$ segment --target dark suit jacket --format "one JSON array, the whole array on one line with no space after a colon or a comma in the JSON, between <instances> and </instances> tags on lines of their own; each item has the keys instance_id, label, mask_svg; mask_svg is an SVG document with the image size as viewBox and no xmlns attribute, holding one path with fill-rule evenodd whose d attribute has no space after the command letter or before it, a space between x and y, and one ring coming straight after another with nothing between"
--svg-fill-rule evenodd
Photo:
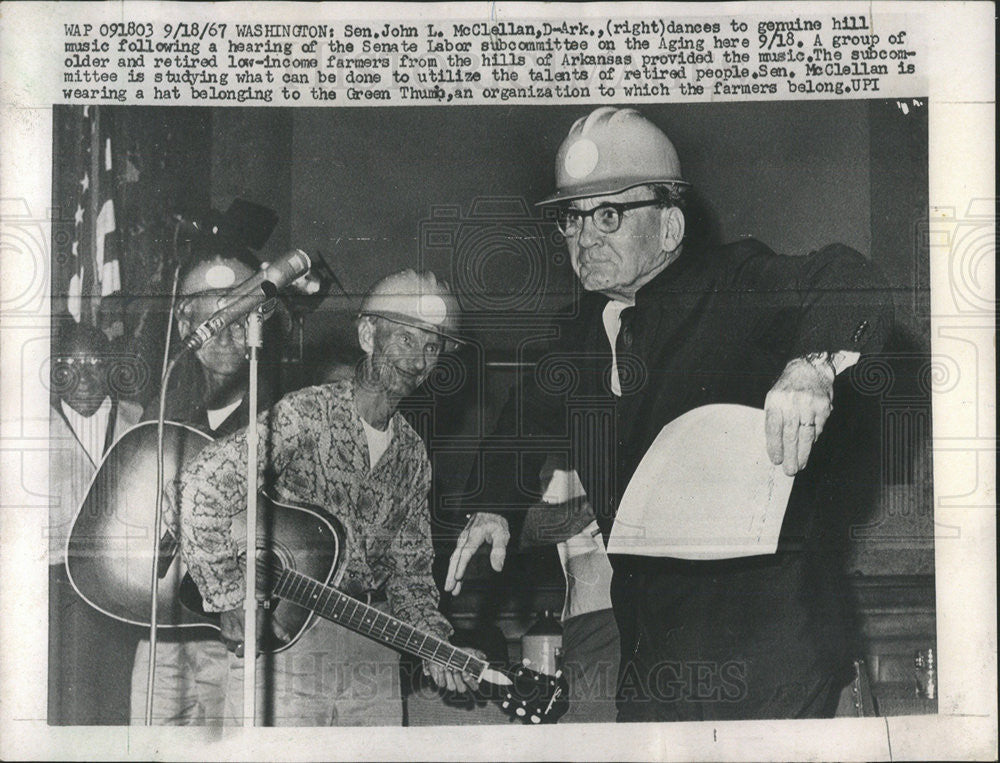
<instances>
[{"instance_id":1,"label":"dark suit jacket","mask_svg":"<svg viewBox=\"0 0 1000 763\"><path fill-rule=\"evenodd\" d=\"M601 316L608 297L587 292L555 329L556 339L538 353L538 364L513 392L494 433L485 443L467 488L470 509L505 510L516 536L523 509L538 498L538 470L548 451L563 451L581 476L606 539L622 494L644 454L664 425L696 407L714 403L734 403L763 408L765 397L789 360L818 351L873 353L882 347L892 322L891 302L879 271L859 253L837 244L803 257L779 256L755 240L745 240L711 250L687 251L638 292L635 306L623 311L617 349L623 395L616 399L609 387L611 353ZM686 562L615 555L615 610L623 633L623 656L637 638L635 616L640 609L677 635L663 659L730 659L796 642L808 645L801 660L840 659L843 649L841 607L831 566L843 498L851 493L851 459L862 452L855 438L859 416L851 414L850 371L837 380L834 412L805 470L798 478L787 510L778 555L722 563ZM638 573L660 576L648 602L628 581ZM761 587L769 590L767 602L759 596ZM788 620L784 634L775 622Z\"/></svg>"}]
</instances>

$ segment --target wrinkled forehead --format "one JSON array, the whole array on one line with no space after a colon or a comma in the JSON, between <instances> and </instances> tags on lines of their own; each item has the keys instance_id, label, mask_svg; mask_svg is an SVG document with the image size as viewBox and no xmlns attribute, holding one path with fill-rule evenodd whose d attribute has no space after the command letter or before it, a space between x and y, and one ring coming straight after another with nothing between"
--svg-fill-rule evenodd
<instances>
[{"instance_id":1,"label":"wrinkled forehead","mask_svg":"<svg viewBox=\"0 0 1000 763\"><path fill-rule=\"evenodd\" d=\"M569 203L568 207L586 211L608 203L624 203L652 198L652 192L647 186L639 186L611 195L596 196L576 199Z\"/></svg>"}]
</instances>

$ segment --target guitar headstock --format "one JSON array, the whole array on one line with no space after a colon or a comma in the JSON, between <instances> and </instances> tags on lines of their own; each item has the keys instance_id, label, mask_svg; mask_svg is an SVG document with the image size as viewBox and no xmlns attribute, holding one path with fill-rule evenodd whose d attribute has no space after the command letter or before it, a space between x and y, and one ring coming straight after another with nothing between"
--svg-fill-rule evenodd
<instances>
[{"instance_id":1,"label":"guitar headstock","mask_svg":"<svg viewBox=\"0 0 1000 763\"><path fill-rule=\"evenodd\" d=\"M554 676L532 670L524 664L507 673L512 682L510 686L504 688L505 696L501 703L502 709L511 715L533 724L554 723L568 710L568 685L560 670Z\"/></svg>"}]
</instances>

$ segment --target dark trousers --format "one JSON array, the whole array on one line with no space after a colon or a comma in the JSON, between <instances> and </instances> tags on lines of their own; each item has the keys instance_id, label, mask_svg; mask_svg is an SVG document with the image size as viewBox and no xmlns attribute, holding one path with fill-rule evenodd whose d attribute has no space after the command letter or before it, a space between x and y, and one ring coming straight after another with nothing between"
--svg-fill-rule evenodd
<instances>
[{"instance_id":1,"label":"dark trousers","mask_svg":"<svg viewBox=\"0 0 1000 763\"><path fill-rule=\"evenodd\" d=\"M727 720L833 718L842 687L833 675L818 672L814 675L791 680L787 683L763 687L754 687L746 696L731 700L707 690L700 696L695 692L678 693L673 697L655 691L645 697L630 694L628 687L633 680L627 675L623 675L626 698L619 695L617 722L723 721ZM703 673L704 686L710 685L710 679ZM691 679L687 678L678 683L689 683Z\"/></svg>"},{"instance_id":2,"label":"dark trousers","mask_svg":"<svg viewBox=\"0 0 1000 763\"><path fill-rule=\"evenodd\" d=\"M568 684L570 698L568 710L560 722L586 722L591 723L614 722L616 718L615 689L619 672L620 648L618 629L611 610L605 609L574 616L563 622L563 671Z\"/></svg>"},{"instance_id":3,"label":"dark trousers","mask_svg":"<svg viewBox=\"0 0 1000 763\"><path fill-rule=\"evenodd\" d=\"M95 610L80 598L69 582L63 565L50 565L49 604L48 724L53 725L127 725L129 721L131 674L135 646L143 629L122 623Z\"/></svg>"},{"instance_id":4,"label":"dark trousers","mask_svg":"<svg viewBox=\"0 0 1000 763\"><path fill-rule=\"evenodd\" d=\"M679 721L812 718L833 717L841 688L850 680L835 668L832 625L818 634L817 619L806 598L795 592L796 573L762 562L755 567L730 564L710 567L640 563L623 573L616 569L611 595L622 638L622 663L617 692L618 721Z\"/></svg>"}]
</instances>

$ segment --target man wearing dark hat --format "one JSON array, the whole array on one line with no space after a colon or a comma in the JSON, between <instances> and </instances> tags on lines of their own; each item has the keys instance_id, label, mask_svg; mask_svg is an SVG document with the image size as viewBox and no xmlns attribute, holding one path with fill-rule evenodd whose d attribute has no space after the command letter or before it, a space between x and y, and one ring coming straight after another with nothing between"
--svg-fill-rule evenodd
<instances>
[{"instance_id":1,"label":"man wearing dark hat","mask_svg":"<svg viewBox=\"0 0 1000 763\"><path fill-rule=\"evenodd\" d=\"M767 411L759 444L787 475L797 474L776 553L698 561L660 556L613 554L612 603L621 638L618 721L816 717L832 714L848 659L843 598L834 550L845 508L836 498L839 482L827 472L851 447L833 444L852 426L851 416L832 415L836 377L863 354L880 350L892 320L878 269L857 252L836 244L802 257L779 256L752 238L713 248L694 246L685 237L687 187L676 151L664 133L635 110L603 107L574 123L556 158L557 193L540 203L556 206L572 265L585 291L550 356L573 363L574 390L558 390L538 372L518 398L522 413L500 419L517 422L528 436L573 437L569 448L606 543L627 484L663 427L691 410L714 403L735 403ZM521 491L515 481L487 465L481 492L492 504L512 508L508 514L476 513L457 541L445 588L457 593L469 559L480 545L489 542L494 569L501 569L510 532L517 534L523 508L539 490ZM583 401L601 424L566 428L571 401ZM584 527L589 518L583 516L553 536L556 542ZM537 474L526 453L520 475Z\"/></svg>"},{"instance_id":2,"label":"man wearing dark hat","mask_svg":"<svg viewBox=\"0 0 1000 763\"><path fill-rule=\"evenodd\" d=\"M304 389L286 396L260 418L260 467L275 498L326 507L345 525L351 543L341 588L425 632L446 639L453 630L437 609L438 593L430 571L433 557L428 506L431 471L423 442L397 411L398 404L424 382L442 354L458 342L458 301L433 273L408 270L383 278L365 297L357 323L358 343L365 354L353 379ZM258 721L276 725L400 725L403 717L397 652L321 619L306 631L296 645L269 658L269 673L264 674L265 657L258 660ZM237 722L242 707L244 566L237 554L231 518L244 507L247 433L243 430L205 447L181 474L182 553L209 611L221 612L221 638L230 650L227 690L227 717ZM439 685L462 692L472 679L425 662L425 669Z\"/></svg>"}]
</instances>

